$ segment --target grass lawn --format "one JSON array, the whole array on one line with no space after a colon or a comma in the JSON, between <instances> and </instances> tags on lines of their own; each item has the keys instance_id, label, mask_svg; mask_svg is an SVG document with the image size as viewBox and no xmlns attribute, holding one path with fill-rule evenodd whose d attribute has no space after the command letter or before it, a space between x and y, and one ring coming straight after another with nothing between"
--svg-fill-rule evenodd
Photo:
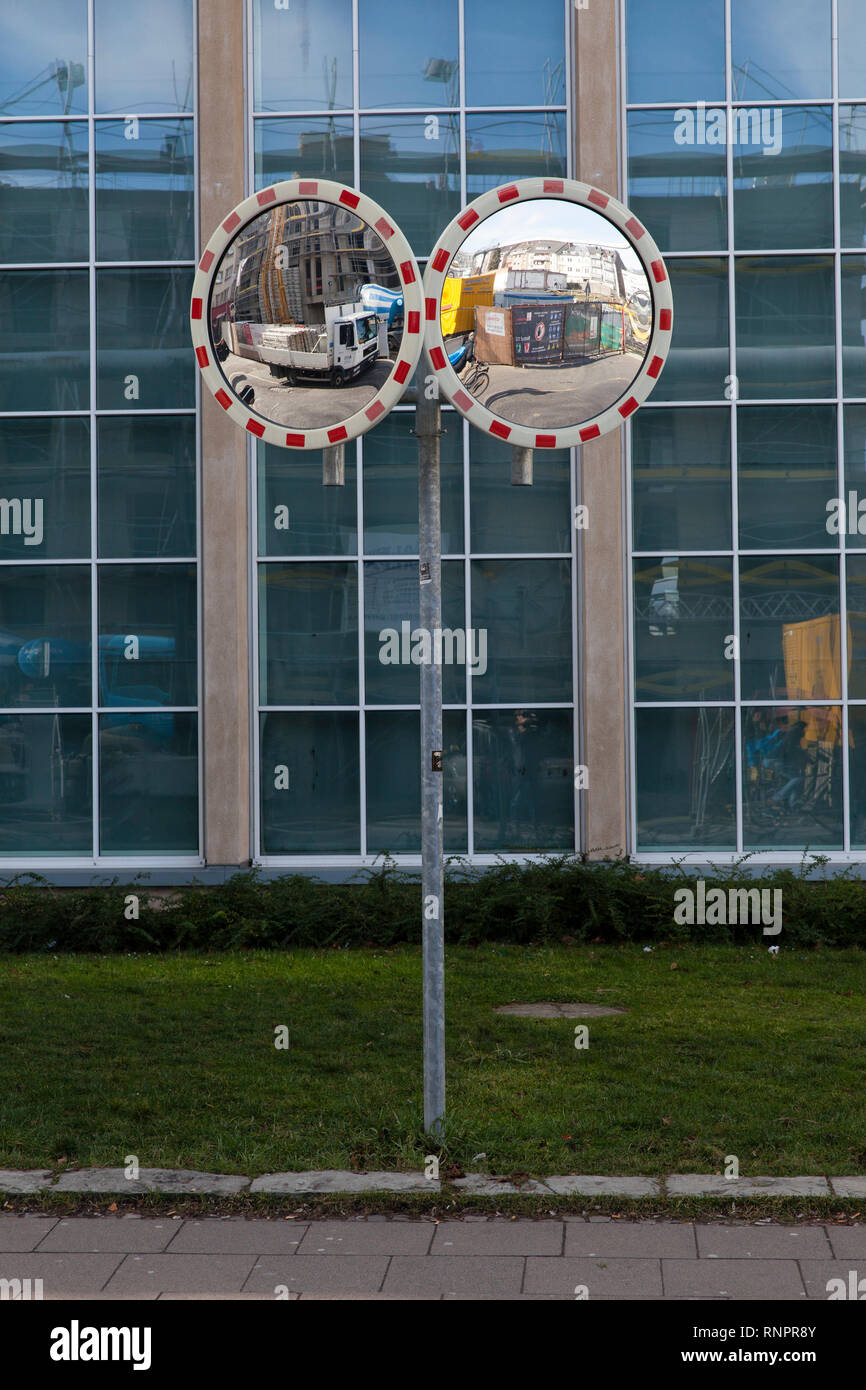
<instances>
[{"instance_id":1,"label":"grass lawn","mask_svg":"<svg viewBox=\"0 0 866 1390\"><path fill-rule=\"evenodd\" d=\"M448 1130L442 1154L466 1170L504 1174L717 1172L731 1153L738 1156L741 1174L854 1174L866 1171L866 1012L866 951L789 951L773 959L763 947L657 946L651 953L633 945L451 948L447 952ZM228 955L0 956L0 1167L119 1166L133 1153L143 1167L182 1167L240 1173L326 1168L420 1168L431 1147L421 1129L421 950L403 947L386 950L265 952ZM575 1021L498 1016L494 1004L541 1000L606 1003L627 1009L626 1016L588 1019L589 1048L574 1048ZM278 1025L289 1028L289 1050L273 1045Z\"/></svg>"}]
</instances>

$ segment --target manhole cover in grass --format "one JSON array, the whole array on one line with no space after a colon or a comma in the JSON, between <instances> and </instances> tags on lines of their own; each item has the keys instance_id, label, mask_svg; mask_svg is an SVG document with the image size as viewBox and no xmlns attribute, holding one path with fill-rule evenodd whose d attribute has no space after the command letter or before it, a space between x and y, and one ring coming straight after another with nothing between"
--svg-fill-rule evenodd
<instances>
[{"instance_id":1,"label":"manhole cover in grass","mask_svg":"<svg viewBox=\"0 0 866 1390\"><path fill-rule=\"evenodd\" d=\"M625 1014L626 1010L592 1003L518 1003L495 1006L494 1013L527 1017L554 1018L570 1018L595 1017Z\"/></svg>"}]
</instances>

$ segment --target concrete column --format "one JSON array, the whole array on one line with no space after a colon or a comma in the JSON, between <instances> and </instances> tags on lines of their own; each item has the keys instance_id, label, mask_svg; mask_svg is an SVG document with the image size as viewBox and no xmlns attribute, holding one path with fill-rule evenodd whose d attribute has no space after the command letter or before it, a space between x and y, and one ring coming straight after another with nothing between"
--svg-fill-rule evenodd
<instances>
[{"instance_id":1,"label":"concrete column","mask_svg":"<svg viewBox=\"0 0 866 1390\"><path fill-rule=\"evenodd\" d=\"M249 670L246 439L207 391L202 391L202 472L203 706L205 855L209 864L241 865L250 859L250 825ZM237 0L207 0L199 5L199 84L198 125L201 249L216 226L244 196L244 6Z\"/></svg>"},{"instance_id":2,"label":"concrete column","mask_svg":"<svg viewBox=\"0 0 866 1390\"><path fill-rule=\"evenodd\" d=\"M583 660L580 674L584 737L582 760L587 766L589 785L584 794L583 846L596 858L608 858L625 851L627 840L627 760L624 644L625 602L623 571L626 539L622 500L623 457L620 430L582 446L583 503L589 508L589 528L579 533L583 543L580 581ZM577 178L617 196L617 135L619 127L617 88L616 0L591 0L587 8L574 11L575 173Z\"/></svg>"}]
</instances>

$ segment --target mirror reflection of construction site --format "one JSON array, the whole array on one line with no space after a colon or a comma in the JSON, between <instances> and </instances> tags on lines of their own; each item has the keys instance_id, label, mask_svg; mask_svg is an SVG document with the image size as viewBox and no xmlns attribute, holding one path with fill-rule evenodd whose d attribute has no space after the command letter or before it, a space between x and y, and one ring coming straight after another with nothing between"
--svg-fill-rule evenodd
<instances>
[{"instance_id":1,"label":"mirror reflection of construction site","mask_svg":"<svg viewBox=\"0 0 866 1390\"><path fill-rule=\"evenodd\" d=\"M392 372L403 329L403 298L399 271L380 236L351 209L315 199L277 205L248 224L226 248L216 272L209 310L210 334L221 372L234 393L257 414L274 423L305 430L336 425L368 405Z\"/></svg>"},{"instance_id":2,"label":"mirror reflection of construction site","mask_svg":"<svg viewBox=\"0 0 866 1390\"><path fill-rule=\"evenodd\" d=\"M549 236L504 243L495 237L495 224L503 214L497 213L463 244L450 266L441 301L441 327L448 356L465 389L499 417L516 424L551 428L573 426L601 413L623 396L642 367L652 327L652 298L649 284L638 257L613 224L590 210L554 204L552 219L560 231L568 230L568 214L574 211L573 228L578 240ZM598 237L597 243L582 239L589 229ZM547 207L546 199L523 207Z\"/></svg>"}]
</instances>

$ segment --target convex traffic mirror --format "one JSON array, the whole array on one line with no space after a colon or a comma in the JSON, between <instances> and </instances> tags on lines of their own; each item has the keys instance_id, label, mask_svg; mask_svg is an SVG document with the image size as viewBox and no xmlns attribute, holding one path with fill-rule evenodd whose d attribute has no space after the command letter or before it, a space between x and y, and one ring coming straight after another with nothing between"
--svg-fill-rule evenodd
<instances>
[{"instance_id":1,"label":"convex traffic mirror","mask_svg":"<svg viewBox=\"0 0 866 1390\"><path fill-rule=\"evenodd\" d=\"M586 441L616 427L648 397L668 355L672 325L672 298L664 261L648 232L626 207L601 191L574 181L532 179L495 189L475 200L450 224L434 249L425 274L425 339L431 364L444 393L477 426L520 447L561 447Z\"/></svg>"},{"instance_id":2,"label":"convex traffic mirror","mask_svg":"<svg viewBox=\"0 0 866 1390\"><path fill-rule=\"evenodd\" d=\"M242 426L268 442L299 449L325 448L358 436L382 418L400 398L420 356L422 296L417 266L406 238L378 205L358 192L329 181L290 180L261 191L238 206L220 225L201 257L191 296L192 338L204 380L224 409Z\"/></svg>"}]
</instances>

